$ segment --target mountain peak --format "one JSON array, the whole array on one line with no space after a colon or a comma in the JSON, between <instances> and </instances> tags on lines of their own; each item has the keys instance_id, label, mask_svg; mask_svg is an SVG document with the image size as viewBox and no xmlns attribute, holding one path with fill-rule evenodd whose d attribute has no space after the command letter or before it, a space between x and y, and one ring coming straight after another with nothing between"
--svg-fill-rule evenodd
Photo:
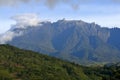
<instances>
[{"instance_id":1,"label":"mountain peak","mask_svg":"<svg viewBox=\"0 0 120 80\"><path fill-rule=\"evenodd\" d=\"M69 20L61 19L63 20L59 20L56 22L50 23L52 22L41 22L42 25L40 26L29 28L25 29L25 33L19 36L15 36L6 43L22 48L39 52L43 53L63 59L67 60L81 64L90 64L106 62L105 63L111 62L115 62L120 61L120 42L119 37L120 29L116 29L104 28L99 25L95 24L94 22L92 23L88 23L81 20ZM12 31L13 32L16 34L16 32Z\"/></svg>"}]
</instances>

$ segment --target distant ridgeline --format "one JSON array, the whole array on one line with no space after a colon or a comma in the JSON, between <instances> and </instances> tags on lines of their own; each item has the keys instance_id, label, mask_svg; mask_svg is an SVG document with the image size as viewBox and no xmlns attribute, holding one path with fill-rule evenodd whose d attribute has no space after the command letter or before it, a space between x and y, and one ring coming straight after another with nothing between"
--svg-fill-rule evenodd
<instances>
[{"instance_id":1,"label":"distant ridgeline","mask_svg":"<svg viewBox=\"0 0 120 80\"><path fill-rule=\"evenodd\" d=\"M19 36L17 36L12 39L12 40L7 42L7 43L23 49L33 50L34 51L44 53L61 59L66 60L80 64L86 65L91 64L103 64L111 62L119 62L120 60L120 28L104 28L94 23L87 23L80 20L59 20L56 22L52 22L54 23L48 22L41 22L40 25L33 27L28 27L24 29L19 28L15 28L10 31L15 33L15 34L19 33L23 33ZM18 24L17 26L19 26Z\"/></svg>"},{"instance_id":2,"label":"distant ridgeline","mask_svg":"<svg viewBox=\"0 0 120 80\"><path fill-rule=\"evenodd\" d=\"M119 80L120 78L120 64L108 64L103 67L87 67L81 66L77 64L73 63L71 63L64 61L51 57L45 55L39 54L38 53L26 50L19 49L9 45L0 45L0 80Z\"/></svg>"}]
</instances>

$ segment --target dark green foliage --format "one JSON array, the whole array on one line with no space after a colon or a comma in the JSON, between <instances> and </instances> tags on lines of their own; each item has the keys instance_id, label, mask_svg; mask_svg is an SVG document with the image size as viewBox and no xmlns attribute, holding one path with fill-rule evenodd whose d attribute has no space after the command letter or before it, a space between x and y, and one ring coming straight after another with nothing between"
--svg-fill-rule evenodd
<instances>
[{"instance_id":1,"label":"dark green foliage","mask_svg":"<svg viewBox=\"0 0 120 80\"><path fill-rule=\"evenodd\" d=\"M101 80L120 80L120 65L117 64L114 64L109 66L107 66L106 65L102 67L84 67L82 68L86 75L90 75L90 77L93 77L91 75L94 75L95 77L98 77L97 79L95 79L96 80L98 79L99 80L98 78L101 78ZM94 80L94 79L93 80Z\"/></svg>"},{"instance_id":2,"label":"dark green foliage","mask_svg":"<svg viewBox=\"0 0 120 80\"><path fill-rule=\"evenodd\" d=\"M50 57L43 55L30 51L23 50L7 45L1 45L0 48L0 80L92 80L86 75L85 75L80 66L76 66L71 63L61 61L61 60L51 57Z\"/></svg>"},{"instance_id":3,"label":"dark green foliage","mask_svg":"<svg viewBox=\"0 0 120 80\"><path fill-rule=\"evenodd\" d=\"M13 80L12 76L10 74L7 70L4 70L0 69L0 80Z\"/></svg>"},{"instance_id":4,"label":"dark green foliage","mask_svg":"<svg viewBox=\"0 0 120 80\"><path fill-rule=\"evenodd\" d=\"M68 63L70 62L60 60L55 58L44 55L38 54L38 53L26 50L22 50L8 45L0 45L0 80L120 80L120 63L114 64L108 64L103 67L87 67L81 66L77 64L73 63Z\"/></svg>"}]
</instances>

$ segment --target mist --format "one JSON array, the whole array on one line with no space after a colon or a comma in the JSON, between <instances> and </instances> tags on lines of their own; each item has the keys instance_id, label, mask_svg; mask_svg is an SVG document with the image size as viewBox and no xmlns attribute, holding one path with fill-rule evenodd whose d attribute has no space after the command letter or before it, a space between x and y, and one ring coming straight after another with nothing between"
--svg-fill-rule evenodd
<instances>
[{"instance_id":1,"label":"mist","mask_svg":"<svg viewBox=\"0 0 120 80\"><path fill-rule=\"evenodd\" d=\"M19 32L15 32L14 29L19 29L23 29L23 30L28 28L31 27L36 27L41 26L40 21L40 20L37 14L24 14L20 15L17 15L10 18L12 19L17 22L15 23L17 24L12 25L10 29L6 32L5 33L0 35L0 44L5 44L9 41L10 41L15 37L20 36L24 34L25 33L21 30Z\"/></svg>"}]
</instances>

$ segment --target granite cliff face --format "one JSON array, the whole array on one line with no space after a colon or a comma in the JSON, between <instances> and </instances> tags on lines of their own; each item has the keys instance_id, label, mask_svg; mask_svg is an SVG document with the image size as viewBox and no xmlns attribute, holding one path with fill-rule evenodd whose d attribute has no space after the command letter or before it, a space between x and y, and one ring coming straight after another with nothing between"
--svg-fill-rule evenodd
<instances>
[{"instance_id":1,"label":"granite cliff face","mask_svg":"<svg viewBox=\"0 0 120 80\"><path fill-rule=\"evenodd\" d=\"M76 63L85 64L100 63L104 63L115 62L120 61L120 39L119 37L120 33L120 29L118 28L114 28L108 29L110 28L104 28L94 23L87 23L80 20L73 20L69 21L65 20L58 20L58 21L53 23L49 22L41 22L42 25L35 27L31 27L24 29L16 29L16 28L11 31L16 32L23 32L21 36L18 36L14 37L12 41L8 41L7 43L24 49L27 49L43 53L63 59L71 61Z\"/></svg>"}]
</instances>

